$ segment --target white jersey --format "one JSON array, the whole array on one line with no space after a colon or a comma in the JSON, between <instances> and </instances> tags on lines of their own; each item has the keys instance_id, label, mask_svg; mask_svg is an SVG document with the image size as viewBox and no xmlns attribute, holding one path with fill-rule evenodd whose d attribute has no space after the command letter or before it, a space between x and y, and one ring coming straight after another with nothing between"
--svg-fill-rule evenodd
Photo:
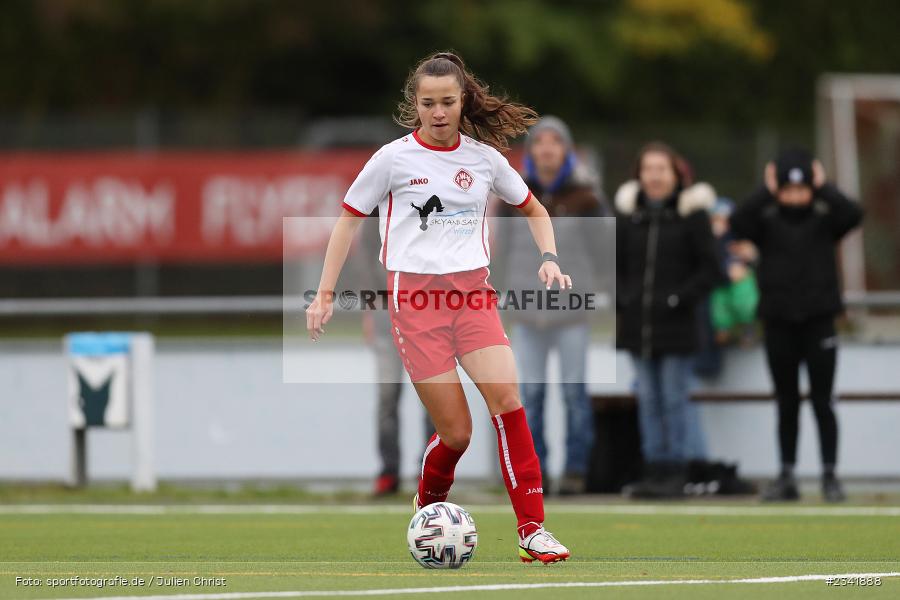
<instances>
[{"instance_id":1,"label":"white jersey","mask_svg":"<svg viewBox=\"0 0 900 600\"><path fill-rule=\"evenodd\" d=\"M380 260L387 270L428 274L442 274L466 271L488 266L490 259L486 213L489 196L492 192L511 205L524 206L530 196L529 188L503 155L492 147L460 133L457 145L450 147L427 146L415 132L385 145L371 157L349 189L343 203L344 208L359 216L366 216L378 207L382 243Z\"/></svg>"}]
</instances>

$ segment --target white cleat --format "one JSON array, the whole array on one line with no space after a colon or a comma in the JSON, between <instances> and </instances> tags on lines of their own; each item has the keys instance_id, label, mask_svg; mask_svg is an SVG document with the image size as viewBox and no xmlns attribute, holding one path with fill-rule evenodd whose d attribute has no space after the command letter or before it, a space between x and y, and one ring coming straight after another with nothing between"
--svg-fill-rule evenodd
<instances>
[{"instance_id":1,"label":"white cleat","mask_svg":"<svg viewBox=\"0 0 900 600\"><path fill-rule=\"evenodd\" d=\"M548 564L565 560L570 557L570 552L566 547L556 540L552 534L541 527L526 538L520 539L519 548L519 555L522 562L530 563L536 560L544 564Z\"/></svg>"}]
</instances>

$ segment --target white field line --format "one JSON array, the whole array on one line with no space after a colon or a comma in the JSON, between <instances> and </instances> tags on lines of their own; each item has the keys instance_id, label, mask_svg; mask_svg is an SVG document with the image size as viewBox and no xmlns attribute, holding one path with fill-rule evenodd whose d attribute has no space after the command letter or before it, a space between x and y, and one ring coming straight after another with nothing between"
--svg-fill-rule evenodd
<instances>
[{"instance_id":1,"label":"white field line","mask_svg":"<svg viewBox=\"0 0 900 600\"><path fill-rule=\"evenodd\" d=\"M241 592L194 594L181 594L142 596L124 596L71 599L67 600L236 600L258 598L344 597L363 596L381 596L486 591L532 590L539 589L585 588L661 586L687 585L736 584L768 584L869 578L891 578L900 576L900 572L875 573L813 574L808 575L729 579L651 580L610 581L600 582L570 582L523 584L493 584L481 585L357 590L313 590L266 592Z\"/></svg>"},{"instance_id":2,"label":"white field line","mask_svg":"<svg viewBox=\"0 0 900 600\"><path fill-rule=\"evenodd\" d=\"M145 515L194 514L207 515L281 514L296 515L319 514L357 514L362 515L407 514L411 512L407 505L284 505L261 504L226 505L206 504L191 505L65 504L0 504L0 514L124 514ZM628 504L624 505L548 504L547 511L552 514L649 515L680 515L757 517L778 516L843 517L900 517L900 506L846 506L838 507L816 506L740 506L666 505ZM491 505L468 505L468 510L473 513L494 514L505 514L512 509L505 504Z\"/></svg>"}]
</instances>

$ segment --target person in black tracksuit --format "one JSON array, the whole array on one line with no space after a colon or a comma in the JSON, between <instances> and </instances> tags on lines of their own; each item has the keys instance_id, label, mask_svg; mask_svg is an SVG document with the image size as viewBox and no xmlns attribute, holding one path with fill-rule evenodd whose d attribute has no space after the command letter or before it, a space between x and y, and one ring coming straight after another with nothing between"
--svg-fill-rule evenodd
<instances>
[{"instance_id":1,"label":"person in black tracksuit","mask_svg":"<svg viewBox=\"0 0 900 600\"><path fill-rule=\"evenodd\" d=\"M836 257L836 247L842 237L859 224L862 218L862 209L826 180L822 165L803 149L792 149L782 153L775 162L766 166L766 185L751 195L731 216L731 228L737 238L751 240L759 249L758 281L761 294L758 313L764 324L765 348L778 406L778 433L782 466L780 475L763 494L763 500L796 500L800 496L793 474L796 456L800 399L799 382L800 363L806 363L810 384L810 395L818 428L823 469L822 491L826 501L841 502L845 497L835 473L837 454L837 424L833 404L833 387L836 364L837 342L834 319L843 309Z\"/></svg>"}]
</instances>

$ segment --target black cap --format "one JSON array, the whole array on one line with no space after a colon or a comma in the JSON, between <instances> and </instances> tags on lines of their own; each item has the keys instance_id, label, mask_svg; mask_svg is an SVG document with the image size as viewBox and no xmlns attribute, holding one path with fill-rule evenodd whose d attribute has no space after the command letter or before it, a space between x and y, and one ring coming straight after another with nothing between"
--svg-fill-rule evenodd
<instances>
[{"instance_id":1,"label":"black cap","mask_svg":"<svg viewBox=\"0 0 900 600\"><path fill-rule=\"evenodd\" d=\"M812 169L813 157L805 148L790 148L781 152L775 160L777 181L779 189L789 184L800 184L809 186L813 186L813 176Z\"/></svg>"}]
</instances>

